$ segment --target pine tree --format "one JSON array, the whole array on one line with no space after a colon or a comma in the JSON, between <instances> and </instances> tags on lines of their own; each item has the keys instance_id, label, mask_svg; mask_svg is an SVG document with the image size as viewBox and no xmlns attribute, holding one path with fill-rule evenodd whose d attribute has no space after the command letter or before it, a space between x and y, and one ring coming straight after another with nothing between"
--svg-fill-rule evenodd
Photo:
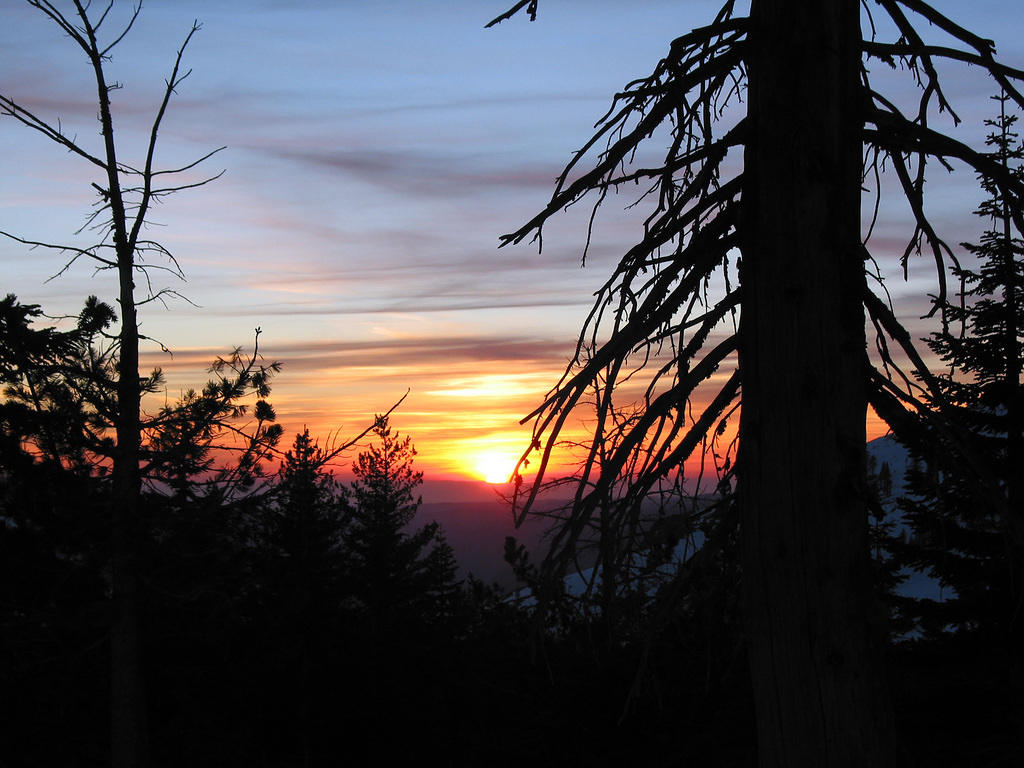
<instances>
[{"instance_id":1,"label":"pine tree","mask_svg":"<svg viewBox=\"0 0 1024 768\"><path fill-rule=\"evenodd\" d=\"M438 524L431 522L416 530L409 530L422 500L415 492L423 479L423 473L412 469L416 451L408 436L401 438L389 425L387 417L380 417L373 431L379 442L359 454L352 468L356 478L344 492L344 500L352 520L345 536L355 601L368 618L372 635L386 631L401 622L424 617L442 600L449 600L455 583L454 558Z\"/></svg>"},{"instance_id":2,"label":"pine tree","mask_svg":"<svg viewBox=\"0 0 1024 768\"><path fill-rule=\"evenodd\" d=\"M296 435L291 449L286 454L275 485L268 495L268 500L261 515L258 549L265 560L263 577L278 593L277 598L293 618L300 617L303 624L309 623L311 615L337 609L345 568L341 542L349 518L340 499L340 488L332 473L325 468L325 453L306 430Z\"/></svg>"},{"instance_id":3,"label":"pine tree","mask_svg":"<svg viewBox=\"0 0 1024 768\"><path fill-rule=\"evenodd\" d=\"M280 748L293 755L297 750L307 765L316 749L316 735L321 731L328 698L322 680L339 645L343 624L342 607L347 593L346 558L341 542L349 519L341 501L339 485L326 465L330 457L305 430L297 434L259 515L254 578L264 636L263 653L275 660L267 664L268 677L281 705L274 717L279 727Z\"/></svg>"},{"instance_id":4,"label":"pine tree","mask_svg":"<svg viewBox=\"0 0 1024 768\"><path fill-rule=\"evenodd\" d=\"M88 345L93 330L110 309L96 301L87 304L74 328L65 331L36 325L43 314L39 306L20 304L12 294L0 301L0 506L0 660L0 722L4 722L3 760L12 764L69 764L102 747L103 721L94 708L80 703L101 701L106 687L104 641L108 628L103 620L107 589L105 479L92 471L88 449L95 410L83 402L69 382L76 354ZM62 739L51 739L52 723L61 722Z\"/></svg>"},{"instance_id":5,"label":"pine tree","mask_svg":"<svg viewBox=\"0 0 1024 768\"><path fill-rule=\"evenodd\" d=\"M967 437L967 449L984 458L992 473L990 482L983 484L962 472L955 461L942 460L945 435L929 429L911 447L919 462L910 475L911 495L905 506L915 534L907 558L911 566L929 573L954 592L948 601L918 605L919 621L931 633L941 633L948 629L976 631L1005 641L1020 636L1024 618L1020 614L1024 590L1024 502L1022 478L1024 471L1024 390L1021 383L1022 335L1024 328L1024 246L1017 223L1022 213L1020 200L1006 196L990 177L979 177L987 196L975 213L991 223L977 244L961 244L981 262L975 268L960 265L953 273L961 281L960 302L947 308L954 329L934 333L927 343L950 369L942 384L950 419ZM1016 180L1024 179L1024 148L1013 128L1018 116L1006 113L1006 94L993 97L999 104L999 116L985 121L992 130L987 139L991 158Z\"/></svg>"},{"instance_id":6,"label":"pine tree","mask_svg":"<svg viewBox=\"0 0 1024 768\"><path fill-rule=\"evenodd\" d=\"M54 464L87 476L112 452L110 415L114 407L116 357L105 346L104 334L116 318L113 308L94 297L88 297L72 329L62 331L53 326L41 327L37 323L46 316L41 306L20 303L15 295L7 295L0 303L0 382L5 400L0 404L0 428L19 450L24 449L38 461ZM142 385L148 391L160 383L159 375L155 374Z\"/></svg>"}]
</instances>

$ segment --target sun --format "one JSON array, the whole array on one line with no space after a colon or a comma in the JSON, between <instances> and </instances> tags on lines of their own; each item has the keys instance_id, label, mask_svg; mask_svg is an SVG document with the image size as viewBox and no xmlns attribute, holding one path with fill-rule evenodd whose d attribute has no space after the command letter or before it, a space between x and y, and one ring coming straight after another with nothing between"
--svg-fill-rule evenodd
<instances>
[{"instance_id":1,"label":"sun","mask_svg":"<svg viewBox=\"0 0 1024 768\"><path fill-rule=\"evenodd\" d=\"M504 484L509 482L517 459L511 454L493 450L481 453L475 456L473 462L475 473L483 478L485 482L492 484Z\"/></svg>"}]
</instances>

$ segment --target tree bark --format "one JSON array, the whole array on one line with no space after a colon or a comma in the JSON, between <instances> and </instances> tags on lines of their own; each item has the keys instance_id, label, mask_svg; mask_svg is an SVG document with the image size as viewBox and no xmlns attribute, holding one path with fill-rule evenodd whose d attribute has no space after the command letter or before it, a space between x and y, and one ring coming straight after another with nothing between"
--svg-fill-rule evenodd
<instances>
[{"instance_id":1,"label":"tree bark","mask_svg":"<svg viewBox=\"0 0 1024 768\"><path fill-rule=\"evenodd\" d=\"M872 624L874 602L868 568L865 460L867 389L867 364L862 293L866 284L860 245L861 127L859 98L860 34L858 0L754 0L751 10L748 111L751 132L745 151L743 201L742 307L739 351L743 401L738 464L738 492L742 513L743 602L757 717L760 765L773 768L888 765L891 758L891 718L881 665L881 635Z\"/></svg>"},{"instance_id":2,"label":"tree bark","mask_svg":"<svg viewBox=\"0 0 1024 768\"><path fill-rule=\"evenodd\" d=\"M112 544L111 565L112 587L112 622L110 643L111 685L110 715L112 764L115 768L144 768L149 764L147 700L145 692L138 572L138 556L142 535L140 457L141 432L140 427L141 392L139 370L139 332L132 277L134 252L119 245L118 254L120 285L121 324L117 390L118 406L116 425L117 446L112 469Z\"/></svg>"},{"instance_id":3,"label":"tree bark","mask_svg":"<svg viewBox=\"0 0 1024 768\"><path fill-rule=\"evenodd\" d=\"M142 388L140 383L138 310L135 298L135 245L129 227L129 219L120 180L109 91L93 28L82 9L80 13L91 47L90 55L98 92L99 118L102 127L112 230L117 265L120 317L118 357L117 412L115 419L116 446L112 467L111 522L112 526L111 581L112 616L110 642L111 683L110 696L111 762L114 768L146 768L149 763L149 739L147 701L145 692L138 570L138 556L142 537L140 460L141 452L141 408Z\"/></svg>"}]
</instances>

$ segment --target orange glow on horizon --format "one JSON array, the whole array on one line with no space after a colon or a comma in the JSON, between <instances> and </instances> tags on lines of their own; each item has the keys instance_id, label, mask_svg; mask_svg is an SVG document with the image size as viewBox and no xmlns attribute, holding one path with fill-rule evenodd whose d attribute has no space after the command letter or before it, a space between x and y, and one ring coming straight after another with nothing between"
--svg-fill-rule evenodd
<instances>
[{"instance_id":1,"label":"orange glow on horizon","mask_svg":"<svg viewBox=\"0 0 1024 768\"><path fill-rule=\"evenodd\" d=\"M305 429L327 450L349 441L372 424L375 414L386 412L411 388L409 395L391 415L391 426L401 434L410 436L417 451L415 466L429 480L458 480L503 485L509 482L517 463L531 443L531 425L520 425L518 420L537 406L561 372L559 361L521 361L517 370L501 371L509 362L493 362L494 373L480 373L479 362L427 358L391 360L386 356L355 360L316 351L307 358L284 356L282 373L275 377L270 398L285 432L279 447L282 454L291 447L295 434ZM187 386L199 387L210 375L204 368L218 353L210 348L193 348L170 357L150 352L145 363L163 366L169 379L167 391L152 398L149 412L174 401ZM581 445L587 445L592 414L582 407L577 421L568 421L560 439L577 448L556 447L545 473L547 479L572 475L579 467ZM709 453L702 456L699 448L685 461L685 475L689 480L713 484L717 476L714 458ZM344 476L359 452L372 443L372 434L333 460L331 469ZM868 441L889 433L888 426L870 409L865 417ZM727 432L718 436L717 450L721 455L735 435L739 412L730 417ZM519 469L526 483L531 483L540 464L541 452L531 452L528 466ZM700 413L707 403L694 399L693 412ZM246 403L251 407L256 398L249 397Z\"/></svg>"},{"instance_id":2,"label":"orange glow on horizon","mask_svg":"<svg viewBox=\"0 0 1024 768\"><path fill-rule=\"evenodd\" d=\"M519 430L511 429L450 441L430 446L428 460L441 464L441 471L458 478L484 482L494 485L504 485L510 483L517 464L530 443L530 431L525 427ZM568 466L566 457L558 453L553 454L550 469L555 472L565 472ZM518 469L527 480L533 475L539 461L538 454L534 453L528 465Z\"/></svg>"}]
</instances>

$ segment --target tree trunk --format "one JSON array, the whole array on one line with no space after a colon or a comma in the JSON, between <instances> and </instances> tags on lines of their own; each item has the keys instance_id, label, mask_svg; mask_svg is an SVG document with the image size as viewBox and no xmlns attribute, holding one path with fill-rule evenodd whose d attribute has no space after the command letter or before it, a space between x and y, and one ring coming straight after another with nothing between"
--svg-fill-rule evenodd
<instances>
[{"instance_id":1,"label":"tree trunk","mask_svg":"<svg viewBox=\"0 0 1024 768\"><path fill-rule=\"evenodd\" d=\"M140 457L141 449L141 405L142 391L140 382L138 308L134 297L135 249L120 181L109 96L100 56L94 53L92 61L98 88L99 116L103 132L113 240L116 249L121 328L119 332L116 431L117 444L112 467L112 542L111 563L112 619L110 643L111 680L110 699L111 757L112 768L146 768L149 762L147 701L145 693L140 602L138 583L138 560L142 534Z\"/></svg>"},{"instance_id":2,"label":"tree trunk","mask_svg":"<svg viewBox=\"0 0 1024 768\"><path fill-rule=\"evenodd\" d=\"M111 683L110 696L111 759L114 768L144 768L148 763L148 722L143 669L137 570L137 554L139 533L138 510L132 499L139 496L132 489L131 466L119 471L115 470L113 499L113 542L111 562L112 582L112 620L110 642Z\"/></svg>"},{"instance_id":3,"label":"tree trunk","mask_svg":"<svg viewBox=\"0 0 1024 768\"><path fill-rule=\"evenodd\" d=\"M860 245L861 123L859 100L860 33L858 0L754 0L751 11L748 111L750 130L744 165L741 341L742 406L738 493L742 511L743 602L757 717L760 765L773 768L887 765L891 759L891 721L881 666L880 628L871 626L874 602L869 575L865 488L866 346L862 300L865 281Z\"/></svg>"},{"instance_id":4,"label":"tree trunk","mask_svg":"<svg viewBox=\"0 0 1024 768\"><path fill-rule=\"evenodd\" d=\"M112 620L110 648L111 674L110 716L112 764L115 768L145 768L148 764L148 722L144 678L140 601L138 590L138 555L142 536L141 505L141 482L139 466L141 437L140 424L141 392L139 382L138 326L131 269L133 255L119 246L121 324L118 378L118 413L116 419L117 448L112 474Z\"/></svg>"}]
</instances>

